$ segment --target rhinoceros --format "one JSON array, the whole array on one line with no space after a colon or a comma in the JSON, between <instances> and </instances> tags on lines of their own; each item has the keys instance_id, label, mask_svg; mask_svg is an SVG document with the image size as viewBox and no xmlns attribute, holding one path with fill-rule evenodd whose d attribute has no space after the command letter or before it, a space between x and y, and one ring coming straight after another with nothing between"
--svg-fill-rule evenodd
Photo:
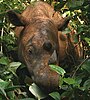
<instances>
[{"instance_id":1,"label":"rhinoceros","mask_svg":"<svg viewBox=\"0 0 90 100\"><path fill-rule=\"evenodd\" d=\"M66 18L62 18L60 14L54 10L55 9L48 4L44 2L37 2L33 5L31 5L26 8L21 14L15 12L11 10L7 12L9 19L10 20L12 24L16 26L15 32L19 42L18 43L18 54L20 61L22 61L27 67L31 77L33 81L34 82L39 86L44 88L48 90L52 90L58 88L59 84L59 74L54 71L50 69L49 64L58 64L58 47L59 49L58 40L58 30L62 30L63 27L67 25L68 21L68 19Z\"/></svg>"}]
</instances>

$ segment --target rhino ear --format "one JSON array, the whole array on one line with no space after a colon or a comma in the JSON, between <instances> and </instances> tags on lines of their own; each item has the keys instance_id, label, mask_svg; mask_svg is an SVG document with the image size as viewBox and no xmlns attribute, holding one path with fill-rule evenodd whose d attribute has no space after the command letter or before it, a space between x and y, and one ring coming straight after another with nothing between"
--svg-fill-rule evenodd
<instances>
[{"instance_id":1,"label":"rhino ear","mask_svg":"<svg viewBox=\"0 0 90 100\"><path fill-rule=\"evenodd\" d=\"M26 17L25 19L22 15L15 12L11 10L7 12L7 15L11 23L16 26L25 26L27 24Z\"/></svg>"},{"instance_id":2,"label":"rhino ear","mask_svg":"<svg viewBox=\"0 0 90 100\"><path fill-rule=\"evenodd\" d=\"M65 29L67 27L70 20L70 17L66 17L68 18L63 18L62 20L58 22L58 26L57 26L59 31L61 31Z\"/></svg>"},{"instance_id":3,"label":"rhino ear","mask_svg":"<svg viewBox=\"0 0 90 100\"><path fill-rule=\"evenodd\" d=\"M67 27L67 26L69 22L70 18L63 18L60 14L59 12L56 12L54 13L52 18L58 29L60 31Z\"/></svg>"}]
</instances>

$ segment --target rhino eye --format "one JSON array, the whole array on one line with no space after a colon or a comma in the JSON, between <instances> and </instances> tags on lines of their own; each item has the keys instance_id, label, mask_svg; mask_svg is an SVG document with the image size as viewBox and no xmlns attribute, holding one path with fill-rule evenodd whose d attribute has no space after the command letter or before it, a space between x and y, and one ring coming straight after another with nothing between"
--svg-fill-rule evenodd
<instances>
[{"instance_id":1,"label":"rhino eye","mask_svg":"<svg viewBox=\"0 0 90 100\"><path fill-rule=\"evenodd\" d=\"M48 51L50 51L52 48L52 44L48 41L43 44L43 48Z\"/></svg>"},{"instance_id":2,"label":"rhino eye","mask_svg":"<svg viewBox=\"0 0 90 100\"><path fill-rule=\"evenodd\" d=\"M33 53L33 48L29 48L28 53L29 51L29 55L32 55Z\"/></svg>"}]
</instances>

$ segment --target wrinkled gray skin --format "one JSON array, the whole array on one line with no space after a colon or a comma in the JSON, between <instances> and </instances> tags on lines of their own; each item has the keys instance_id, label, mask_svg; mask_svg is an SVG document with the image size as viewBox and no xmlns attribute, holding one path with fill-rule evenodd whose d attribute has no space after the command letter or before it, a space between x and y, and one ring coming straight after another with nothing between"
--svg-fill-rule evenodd
<instances>
[{"instance_id":1,"label":"wrinkled gray skin","mask_svg":"<svg viewBox=\"0 0 90 100\"><path fill-rule=\"evenodd\" d=\"M35 6L28 6L26 9L22 14L18 14L12 11L8 11L8 15L9 19L13 25L14 23L14 25L18 27L15 29L16 35L18 38L19 42L18 47L18 51L19 59L24 63L25 63L28 69L30 74L33 81L34 82L41 87L50 91L57 88L59 84L59 76L56 72L51 70L49 66L50 63L54 64L58 64L57 55L56 57L58 50L58 40L57 36L58 32L58 29L62 28L66 21L66 19L64 19L60 16L58 12L55 12L53 8L49 5L47 3L41 2L37 2L33 5Z\"/></svg>"}]
</instances>

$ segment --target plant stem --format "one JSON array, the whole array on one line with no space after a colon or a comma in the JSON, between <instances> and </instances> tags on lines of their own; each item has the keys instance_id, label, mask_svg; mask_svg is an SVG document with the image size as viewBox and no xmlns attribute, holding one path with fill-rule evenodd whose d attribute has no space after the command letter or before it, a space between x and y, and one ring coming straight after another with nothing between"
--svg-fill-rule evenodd
<instances>
[{"instance_id":1,"label":"plant stem","mask_svg":"<svg viewBox=\"0 0 90 100\"><path fill-rule=\"evenodd\" d=\"M1 34L1 39L2 39L4 32L4 27L2 27ZM2 54L3 52L2 43L1 42L0 51ZM3 23L5 23L5 16L3 19Z\"/></svg>"},{"instance_id":2,"label":"plant stem","mask_svg":"<svg viewBox=\"0 0 90 100\"><path fill-rule=\"evenodd\" d=\"M76 70L75 71L72 76L73 79L76 73L79 69L90 57L89 55L88 57L81 62L80 65L78 65Z\"/></svg>"}]
</instances>

